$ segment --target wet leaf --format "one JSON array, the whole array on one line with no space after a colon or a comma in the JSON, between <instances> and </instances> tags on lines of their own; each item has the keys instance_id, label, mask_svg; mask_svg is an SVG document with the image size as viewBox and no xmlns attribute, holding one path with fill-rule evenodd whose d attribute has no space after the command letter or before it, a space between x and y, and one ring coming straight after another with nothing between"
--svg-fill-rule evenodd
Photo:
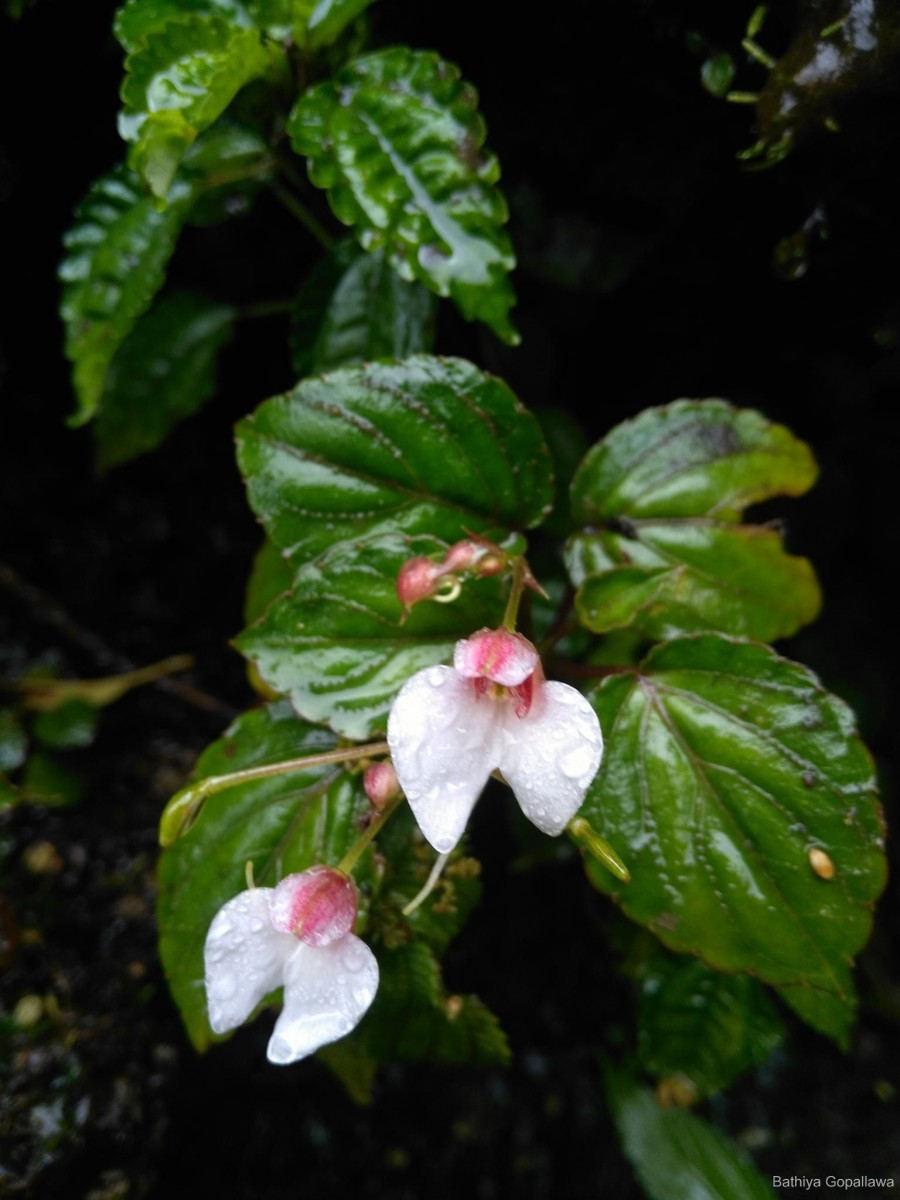
<instances>
[{"instance_id":1,"label":"wet leaf","mask_svg":"<svg viewBox=\"0 0 900 1200\"><path fill-rule=\"evenodd\" d=\"M636 673L608 678L593 697L606 739L607 754L581 812L618 848L633 874L632 883L623 886L589 862L587 870L598 887L615 896L628 916L652 929L671 949L693 952L718 969L749 972L774 985L809 985L852 1005L850 963L869 935L872 906L885 883L883 832L872 763L855 730L853 715L843 702L824 691L811 673L760 645L707 635L676 640L653 651ZM822 849L836 865L833 879L820 878L811 865L811 850Z\"/></svg>"},{"instance_id":2,"label":"wet leaf","mask_svg":"<svg viewBox=\"0 0 900 1200\"><path fill-rule=\"evenodd\" d=\"M638 1022L639 1055L643 1067L662 1081L675 1076L687 1081L695 1099L699 1100L727 1087L741 1073L766 1061L783 1039L783 1027L763 985L751 976L718 973L696 959L670 956L658 950L642 972Z\"/></svg>"},{"instance_id":3,"label":"wet leaf","mask_svg":"<svg viewBox=\"0 0 900 1200\"><path fill-rule=\"evenodd\" d=\"M252 22L246 5L237 0L127 0L115 15L113 27L114 35L126 52L132 52L150 35L154 34L169 22L183 18L187 14L224 17L238 25L249 26Z\"/></svg>"},{"instance_id":4,"label":"wet leaf","mask_svg":"<svg viewBox=\"0 0 900 1200\"><path fill-rule=\"evenodd\" d=\"M265 402L237 427L238 459L248 487L250 502L273 541L300 563L339 541L387 531L428 532L451 543L472 530L499 540L509 529L524 529L541 522L553 497L549 455L535 419L521 406L505 384L461 360L417 355L400 362L370 364L303 381L291 393Z\"/></svg>"},{"instance_id":5,"label":"wet leaf","mask_svg":"<svg viewBox=\"0 0 900 1200\"><path fill-rule=\"evenodd\" d=\"M372 0L318 0L309 18L307 30L309 44L314 48L319 48L335 41L345 28L372 4Z\"/></svg>"},{"instance_id":6,"label":"wet leaf","mask_svg":"<svg viewBox=\"0 0 900 1200\"><path fill-rule=\"evenodd\" d=\"M387 264L381 251L368 254L347 242L331 258L318 266L301 290L295 307L292 334L294 367L300 377L378 358L400 358L432 348L436 301L433 295L419 284L406 282Z\"/></svg>"},{"instance_id":7,"label":"wet leaf","mask_svg":"<svg viewBox=\"0 0 900 1200\"><path fill-rule=\"evenodd\" d=\"M209 924L221 905L246 888L245 863L252 860L256 884L271 887L283 876L319 863L336 863L359 834L356 821L366 804L360 788L338 765L320 766L233 787L208 798L191 830L162 852L159 868L159 902L160 954L173 994L193 1043L200 1050L211 1042L203 983L203 948ZM315 729L299 720L288 704L282 703L246 713L202 755L192 776L197 779L334 749L336 738L326 730Z\"/></svg>"},{"instance_id":8,"label":"wet leaf","mask_svg":"<svg viewBox=\"0 0 900 1200\"><path fill-rule=\"evenodd\" d=\"M775 1200L774 1192L747 1158L715 1128L695 1115L679 1109L662 1110L651 1092L641 1087L627 1073L608 1067L604 1073L606 1093L622 1146L650 1200Z\"/></svg>"},{"instance_id":9,"label":"wet leaf","mask_svg":"<svg viewBox=\"0 0 900 1200\"><path fill-rule=\"evenodd\" d=\"M438 294L451 297L467 319L481 319L508 343L519 340L508 316L515 299L508 275L516 260L504 227L509 213L497 184L500 172L496 158L483 148L485 132L474 89L461 80L458 69L430 52L395 47L353 60L333 80L317 85L301 96L287 122L293 149L309 159L310 178L327 191L335 215L353 230L366 251L383 248L389 264L409 281L417 279Z\"/></svg>"},{"instance_id":10,"label":"wet leaf","mask_svg":"<svg viewBox=\"0 0 900 1200\"><path fill-rule=\"evenodd\" d=\"M81 425L94 415L100 404L110 363L115 353L164 282L166 268L190 206L191 190L185 183L175 185L166 208L159 212L136 175L122 166L95 183L75 214L75 223L64 239L67 254L58 271L64 284L61 311L66 330L66 355L73 364L73 385L79 402L70 424Z\"/></svg>"},{"instance_id":11,"label":"wet leaf","mask_svg":"<svg viewBox=\"0 0 900 1200\"><path fill-rule=\"evenodd\" d=\"M233 332L235 309L186 293L174 293L154 305L138 322L113 359L105 381L102 403L95 428L98 464L103 469L124 463L159 446L175 425L198 410L214 392L218 354Z\"/></svg>"},{"instance_id":12,"label":"wet leaf","mask_svg":"<svg viewBox=\"0 0 900 1200\"><path fill-rule=\"evenodd\" d=\"M280 550L266 538L255 557L248 581L244 610L244 620L249 625L257 621L275 599L290 589L295 574Z\"/></svg>"},{"instance_id":13,"label":"wet leaf","mask_svg":"<svg viewBox=\"0 0 900 1200\"><path fill-rule=\"evenodd\" d=\"M427 602L416 605L405 622L395 586L399 568L406 559L425 554L443 554L447 545L433 538L388 535L359 542L339 544L297 573L291 591L273 603L258 623L243 632L236 641L237 648L255 663L261 677L274 691L289 695L297 711L309 721L328 722L334 731L349 738L363 738L386 725L387 712L399 688L413 673L450 658L455 642L478 628L499 624L505 603L497 577L467 583L459 599L450 604Z\"/></svg>"},{"instance_id":14,"label":"wet leaf","mask_svg":"<svg viewBox=\"0 0 900 1200\"><path fill-rule=\"evenodd\" d=\"M817 616L821 592L809 561L785 553L778 528L738 523L746 506L779 494L799 495L815 482L816 467L808 446L752 410L738 410L723 401L678 401L665 408L651 409L617 427L587 455L572 485L573 516L586 529L570 538L566 550L567 564L578 591L577 608L581 622L596 633L631 626L653 640L707 630L767 640L788 636Z\"/></svg>"},{"instance_id":15,"label":"wet leaf","mask_svg":"<svg viewBox=\"0 0 900 1200\"><path fill-rule=\"evenodd\" d=\"M128 160L156 197L167 198L179 166L193 140L222 114L242 87L255 79L277 74L283 67L283 51L273 43L261 38L258 29L244 28L219 15L188 14L148 31L126 61L126 75L122 88L123 109L119 129L125 140L134 143Z\"/></svg>"}]
</instances>

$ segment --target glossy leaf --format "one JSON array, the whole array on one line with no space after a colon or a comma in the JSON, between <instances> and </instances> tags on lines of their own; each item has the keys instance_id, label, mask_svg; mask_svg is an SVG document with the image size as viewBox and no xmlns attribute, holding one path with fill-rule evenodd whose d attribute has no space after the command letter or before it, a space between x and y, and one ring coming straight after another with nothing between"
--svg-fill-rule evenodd
<instances>
[{"instance_id":1,"label":"glossy leaf","mask_svg":"<svg viewBox=\"0 0 900 1200\"><path fill-rule=\"evenodd\" d=\"M75 224L64 239L67 254L58 272L64 283L61 312L66 328L66 354L73 364L73 382L79 405L70 422L77 426L93 417L101 401L108 370L115 353L164 282L166 268L187 213L191 198L189 186L177 183L164 210L158 211L135 174L122 166L97 182L76 211Z\"/></svg>"},{"instance_id":2,"label":"glossy leaf","mask_svg":"<svg viewBox=\"0 0 900 1200\"><path fill-rule=\"evenodd\" d=\"M297 711L308 720L327 723L342 736L363 739L376 730L385 730L388 709L400 687L413 673L449 658L456 640L481 627L498 625L505 606L497 577L468 583L459 599L451 604L424 602L416 605L404 623L395 584L403 561L418 555L445 552L447 546L432 538L388 535L363 542L340 544L298 571L291 591L273 603L260 621L239 636L236 646L255 663L262 679L277 692L289 695Z\"/></svg>"},{"instance_id":3,"label":"glossy leaf","mask_svg":"<svg viewBox=\"0 0 900 1200\"><path fill-rule=\"evenodd\" d=\"M856 1017L857 999L852 979L846 995L839 998L832 993L808 986L787 986L778 989L778 993L788 1006L805 1022L822 1034L833 1039L842 1050L849 1051L851 1035Z\"/></svg>"},{"instance_id":4,"label":"glossy leaf","mask_svg":"<svg viewBox=\"0 0 900 1200\"><path fill-rule=\"evenodd\" d=\"M309 18L307 30L309 44L314 48L319 48L335 41L345 28L372 4L372 0L317 0Z\"/></svg>"},{"instance_id":5,"label":"glossy leaf","mask_svg":"<svg viewBox=\"0 0 900 1200\"><path fill-rule=\"evenodd\" d=\"M660 639L708 629L766 640L787 636L816 617L820 603L819 587L809 561L785 553L780 531L772 526L738 525L745 506L780 494L797 495L811 487L817 471L809 449L786 430L750 410L738 410L722 401L679 401L664 408L649 410L621 425L587 455L572 484L573 517L588 528L570 538L566 562L578 591L577 608L582 623L597 633L633 625L648 637Z\"/></svg>"},{"instance_id":6,"label":"glossy leaf","mask_svg":"<svg viewBox=\"0 0 900 1200\"><path fill-rule=\"evenodd\" d=\"M247 624L252 624L260 618L273 601L291 588L295 572L291 568L281 551L270 541L266 539L255 556L248 581L244 609L244 619Z\"/></svg>"},{"instance_id":7,"label":"glossy leaf","mask_svg":"<svg viewBox=\"0 0 900 1200\"><path fill-rule=\"evenodd\" d=\"M360 788L337 765L311 768L230 788L208 799L191 830L163 852L160 860L158 916L161 958L173 993L193 1044L202 1050L211 1041L203 987L203 946L212 917L227 900L246 888L245 863L252 860L256 884L270 887L284 875L320 863L336 863L358 835L357 820L366 803ZM247 712L200 757L193 777L197 779L334 749L335 739L328 731L312 728L299 720L286 703Z\"/></svg>"},{"instance_id":8,"label":"glossy leaf","mask_svg":"<svg viewBox=\"0 0 900 1200\"><path fill-rule=\"evenodd\" d=\"M237 427L238 459L248 487L250 502L273 541L298 561L309 559L337 541L388 531L429 532L451 543L472 530L499 539L509 529L524 529L540 522L552 499L551 463L537 423L504 384L461 360L417 355L403 361L348 368L301 382L290 394L267 401Z\"/></svg>"},{"instance_id":9,"label":"glossy leaf","mask_svg":"<svg viewBox=\"0 0 900 1200\"><path fill-rule=\"evenodd\" d=\"M672 1077L685 1082L697 1100L727 1087L740 1073L767 1060L783 1038L783 1027L763 985L749 975L720 974L694 958L676 957L659 952L653 956L642 976L638 1021L639 1054L643 1067L663 1083Z\"/></svg>"},{"instance_id":10,"label":"glossy leaf","mask_svg":"<svg viewBox=\"0 0 900 1200\"><path fill-rule=\"evenodd\" d=\"M220 16L188 15L167 23L146 36L128 58L122 92L124 107L119 129L125 139L134 143L129 160L156 197L166 198L179 165L196 137L221 115L241 88L255 79L279 72L283 65L283 51L260 36L259 30L243 28Z\"/></svg>"},{"instance_id":11,"label":"glossy leaf","mask_svg":"<svg viewBox=\"0 0 900 1200\"><path fill-rule=\"evenodd\" d=\"M250 26L252 22L246 5L238 0L127 0L115 15L113 27L114 35L126 52L132 52L151 35L155 33L168 23L188 15L225 17L237 25Z\"/></svg>"},{"instance_id":12,"label":"glossy leaf","mask_svg":"<svg viewBox=\"0 0 900 1200\"><path fill-rule=\"evenodd\" d=\"M384 249L388 262L407 280L417 279L441 296L451 296L466 319L481 319L508 343L519 340L508 315L515 299L508 275L515 261L508 236L503 229L508 213L497 183L500 171L496 158L483 148L485 132L474 89L460 79L458 69L432 53L395 47L353 60L333 80L317 85L299 98L287 125L294 150L308 158L311 181L327 190L336 217L352 228L365 250Z\"/></svg>"},{"instance_id":13,"label":"glossy leaf","mask_svg":"<svg viewBox=\"0 0 900 1200\"><path fill-rule=\"evenodd\" d=\"M258 191L274 176L275 160L267 140L268 96L260 105L262 112L255 112L252 84L224 115L194 141L184 158L179 172L194 185L195 197L188 219L191 225L209 226L247 214ZM234 111L246 108L246 113Z\"/></svg>"},{"instance_id":14,"label":"glossy leaf","mask_svg":"<svg viewBox=\"0 0 900 1200\"><path fill-rule=\"evenodd\" d=\"M869 936L872 906L884 883L883 832L872 763L856 732L852 713L840 700L824 691L811 673L760 645L710 635L681 639L655 649L636 672L608 678L593 698L607 742L606 756L581 813L617 848L634 875L628 886L588 863L589 874L598 887L613 894L630 917L652 929L671 949L693 952L718 969L749 972L775 985L807 985L833 994L841 1003L852 1004L849 964ZM816 874L810 853L824 850L836 867L831 879Z\"/></svg>"},{"instance_id":15,"label":"glossy leaf","mask_svg":"<svg viewBox=\"0 0 900 1200\"><path fill-rule=\"evenodd\" d=\"M641 1087L624 1072L607 1068L605 1075L606 1094L622 1146L650 1200L775 1200L775 1194L751 1162L715 1128L695 1115L679 1109L662 1109L650 1091Z\"/></svg>"},{"instance_id":16,"label":"glossy leaf","mask_svg":"<svg viewBox=\"0 0 900 1200\"><path fill-rule=\"evenodd\" d=\"M432 348L436 301L433 295L420 285L407 283L386 263L382 251L365 254L352 243L346 243L313 271L298 295L293 316L293 365L300 377L378 358L400 358Z\"/></svg>"},{"instance_id":17,"label":"glossy leaf","mask_svg":"<svg viewBox=\"0 0 900 1200\"><path fill-rule=\"evenodd\" d=\"M99 466L105 470L158 447L177 423L196 412L214 392L219 351L232 335L235 309L186 293L176 293L163 299L141 318L116 355L107 374L101 407L95 429Z\"/></svg>"}]
</instances>

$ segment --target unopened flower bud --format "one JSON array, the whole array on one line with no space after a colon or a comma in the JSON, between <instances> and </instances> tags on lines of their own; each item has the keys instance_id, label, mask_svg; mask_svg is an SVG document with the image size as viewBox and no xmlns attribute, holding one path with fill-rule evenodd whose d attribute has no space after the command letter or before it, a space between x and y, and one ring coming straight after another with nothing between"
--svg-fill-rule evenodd
<instances>
[{"instance_id":1,"label":"unopened flower bud","mask_svg":"<svg viewBox=\"0 0 900 1200\"><path fill-rule=\"evenodd\" d=\"M336 869L325 866L315 866L303 872L287 876L273 889L269 897L269 913L273 927L281 932L294 934L300 941L312 946L325 946L348 934L354 927L358 909L358 892L353 880Z\"/></svg>"},{"instance_id":2,"label":"unopened flower bud","mask_svg":"<svg viewBox=\"0 0 900 1200\"><path fill-rule=\"evenodd\" d=\"M410 609L416 603L433 595L440 580L442 572L440 567L428 558L420 556L407 560L402 566L397 577L397 593L401 603L405 609Z\"/></svg>"},{"instance_id":3,"label":"unopened flower bud","mask_svg":"<svg viewBox=\"0 0 900 1200\"><path fill-rule=\"evenodd\" d=\"M376 810L381 811L400 794L399 783L395 769L391 762L381 762L370 765L363 774L363 784L369 801Z\"/></svg>"},{"instance_id":4,"label":"unopened flower bud","mask_svg":"<svg viewBox=\"0 0 900 1200\"><path fill-rule=\"evenodd\" d=\"M486 555L487 551L485 547L469 540L464 540L456 543L447 551L442 566L443 571L464 571L470 568Z\"/></svg>"}]
</instances>

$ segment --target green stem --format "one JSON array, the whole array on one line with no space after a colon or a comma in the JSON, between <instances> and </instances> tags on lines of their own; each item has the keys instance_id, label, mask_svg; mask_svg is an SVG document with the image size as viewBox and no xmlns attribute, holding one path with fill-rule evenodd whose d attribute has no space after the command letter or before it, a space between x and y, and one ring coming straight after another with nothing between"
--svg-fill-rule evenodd
<instances>
[{"instance_id":1,"label":"green stem","mask_svg":"<svg viewBox=\"0 0 900 1200\"><path fill-rule=\"evenodd\" d=\"M332 252L335 247L335 241L324 227L295 195L278 182L272 182L271 187L273 192L282 203L300 222L328 253Z\"/></svg>"},{"instance_id":2,"label":"green stem","mask_svg":"<svg viewBox=\"0 0 900 1200\"><path fill-rule=\"evenodd\" d=\"M513 561L513 569L512 584L503 619L503 626L511 632L515 632L519 609L525 585L525 581L528 573L528 566L526 560L521 556L517 556Z\"/></svg>"},{"instance_id":3,"label":"green stem","mask_svg":"<svg viewBox=\"0 0 900 1200\"><path fill-rule=\"evenodd\" d=\"M337 865L336 869L346 875L350 875L364 851L380 831L400 805L406 800L402 793L396 797L375 817Z\"/></svg>"},{"instance_id":4,"label":"green stem","mask_svg":"<svg viewBox=\"0 0 900 1200\"><path fill-rule=\"evenodd\" d=\"M324 752L299 758L250 768L224 775L208 777L181 790L171 798L161 817L159 839L163 848L171 845L191 827L205 802L212 795L235 786L308 768L387 754L390 750L386 741Z\"/></svg>"},{"instance_id":5,"label":"green stem","mask_svg":"<svg viewBox=\"0 0 900 1200\"><path fill-rule=\"evenodd\" d=\"M278 300L264 301L240 307L237 314L240 319L251 319L264 318L289 314L292 310L295 303L293 299L282 299Z\"/></svg>"}]
</instances>

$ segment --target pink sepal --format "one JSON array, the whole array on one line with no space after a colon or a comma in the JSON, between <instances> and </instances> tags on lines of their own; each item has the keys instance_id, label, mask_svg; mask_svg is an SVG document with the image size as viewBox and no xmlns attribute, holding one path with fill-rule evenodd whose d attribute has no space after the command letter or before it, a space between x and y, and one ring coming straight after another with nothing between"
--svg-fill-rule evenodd
<instances>
[{"instance_id":1,"label":"pink sepal","mask_svg":"<svg viewBox=\"0 0 900 1200\"><path fill-rule=\"evenodd\" d=\"M325 866L316 866L303 872L288 875L273 889L269 898L269 914L273 928L284 933L291 933L304 943L313 946L325 946L343 937L354 928L358 909L357 889L352 879L335 869Z\"/></svg>"}]
</instances>

